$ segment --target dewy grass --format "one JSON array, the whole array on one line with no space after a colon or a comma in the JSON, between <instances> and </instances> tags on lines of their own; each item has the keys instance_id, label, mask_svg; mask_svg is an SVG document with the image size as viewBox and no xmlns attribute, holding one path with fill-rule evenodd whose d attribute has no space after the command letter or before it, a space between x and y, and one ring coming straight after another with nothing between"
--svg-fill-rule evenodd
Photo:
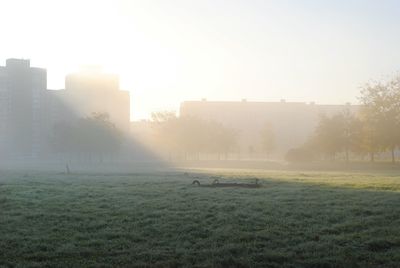
<instances>
[{"instance_id":1,"label":"dewy grass","mask_svg":"<svg viewBox=\"0 0 400 268\"><path fill-rule=\"evenodd\" d=\"M202 171L190 172L105 175L88 174L70 175L39 173L28 175L13 173L0 174L0 266L51 266L88 267L92 266L167 267L398 267L400 260L400 177L395 174L328 173L274 172L247 171L231 173L227 171ZM211 183L216 175L221 182L247 182L259 178L264 187L258 189L197 187L190 184L195 178L204 183Z\"/></svg>"}]
</instances>

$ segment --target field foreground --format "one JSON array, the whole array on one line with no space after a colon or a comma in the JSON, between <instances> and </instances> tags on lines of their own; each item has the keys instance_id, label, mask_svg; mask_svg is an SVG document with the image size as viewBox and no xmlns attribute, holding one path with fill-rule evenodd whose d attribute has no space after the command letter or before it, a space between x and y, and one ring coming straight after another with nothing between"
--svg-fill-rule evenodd
<instances>
[{"instance_id":1,"label":"field foreground","mask_svg":"<svg viewBox=\"0 0 400 268\"><path fill-rule=\"evenodd\" d=\"M16 173L4 172L0 174L0 266L10 267L49 266L88 267L92 266L167 267L400 267L400 174L318 173L243 171L233 173L221 171L176 172L104 175L100 174L84 174ZM211 183L216 176L220 182L251 182L258 178L264 186L256 189L199 187L190 185L195 178L203 184Z\"/></svg>"}]
</instances>

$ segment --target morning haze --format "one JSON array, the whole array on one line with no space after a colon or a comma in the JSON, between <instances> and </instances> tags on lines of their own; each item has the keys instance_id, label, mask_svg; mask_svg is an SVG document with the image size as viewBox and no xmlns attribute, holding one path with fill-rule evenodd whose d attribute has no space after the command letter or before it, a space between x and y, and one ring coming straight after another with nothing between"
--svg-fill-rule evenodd
<instances>
[{"instance_id":1,"label":"morning haze","mask_svg":"<svg viewBox=\"0 0 400 268\"><path fill-rule=\"evenodd\" d=\"M0 85L0 267L333 267L397 267L400 262L400 174L400 100L399 47L400 3L391 0L309 1L219 1L165 1L91 0L49 1L6 0L1 3Z\"/></svg>"},{"instance_id":2,"label":"morning haze","mask_svg":"<svg viewBox=\"0 0 400 268\"><path fill-rule=\"evenodd\" d=\"M48 68L49 88L63 88L65 75L74 71L82 64L102 64L106 70L121 75L121 87L131 92L133 106L131 115L134 120L148 118L154 110L178 110L180 101L206 99L213 100L239 100L243 98L255 101L278 101L283 98L287 100L328 104L358 103L357 97L360 86L371 79L379 79L398 70L400 40L397 33L399 3L395 1L309 1L305 3L296 1L230 1L229 5L221 1L174 1L166 3L159 1L54 1L39 0L35 2L18 0L2 2L2 9L7 11L1 16L2 36L8 42L2 42L0 58L3 62L9 57L30 58L34 66ZM38 9L39 5L47 9Z\"/></svg>"}]
</instances>

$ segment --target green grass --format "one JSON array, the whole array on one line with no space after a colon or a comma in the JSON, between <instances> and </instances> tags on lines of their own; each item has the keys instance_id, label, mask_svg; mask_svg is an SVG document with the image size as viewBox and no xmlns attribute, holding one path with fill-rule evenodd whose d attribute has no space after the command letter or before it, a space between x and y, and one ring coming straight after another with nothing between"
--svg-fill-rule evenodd
<instances>
[{"instance_id":1,"label":"green grass","mask_svg":"<svg viewBox=\"0 0 400 268\"><path fill-rule=\"evenodd\" d=\"M392 173L383 174L294 172L232 171L217 170L211 171L199 170L186 175L182 172L101 175L97 174L68 175L44 173L23 174L4 172L0 174L0 266L33 267L37 266L100 267L120 266L127 267L400 267L400 176ZM195 178L204 183L212 183L211 176L220 176L220 182L247 182L260 178L264 187L258 189L194 187L190 184Z\"/></svg>"}]
</instances>

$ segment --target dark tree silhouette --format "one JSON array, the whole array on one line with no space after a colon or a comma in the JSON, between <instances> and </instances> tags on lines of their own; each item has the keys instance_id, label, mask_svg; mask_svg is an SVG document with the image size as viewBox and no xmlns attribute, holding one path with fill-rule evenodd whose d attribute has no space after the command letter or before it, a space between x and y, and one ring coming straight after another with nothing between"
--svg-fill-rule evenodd
<instances>
[{"instance_id":1,"label":"dark tree silhouette","mask_svg":"<svg viewBox=\"0 0 400 268\"><path fill-rule=\"evenodd\" d=\"M119 151L122 141L122 136L120 132L110 120L108 114L98 113L94 113L89 117L81 118L73 124L62 122L58 123L54 126L52 144L54 151L66 155L73 155L86 156L90 159L97 156L102 161L105 156L112 156Z\"/></svg>"}]
</instances>

